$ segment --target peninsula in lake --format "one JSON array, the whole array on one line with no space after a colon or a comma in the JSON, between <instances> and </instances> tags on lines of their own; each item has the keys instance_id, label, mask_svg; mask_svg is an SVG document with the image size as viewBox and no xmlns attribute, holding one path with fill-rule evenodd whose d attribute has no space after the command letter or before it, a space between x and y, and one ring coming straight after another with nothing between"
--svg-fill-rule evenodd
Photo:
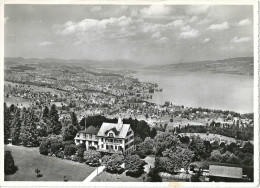
<instances>
[{"instance_id":1,"label":"peninsula in lake","mask_svg":"<svg viewBox=\"0 0 260 188\"><path fill-rule=\"evenodd\" d=\"M236 74L249 75L253 75L254 65L254 58L252 57L238 57L236 58L232 58L220 60L199 61L182 63L173 64L161 65L151 66L146 68L146 69L153 70L168 71L195 72L202 72L221 73Z\"/></svg>"}]
</instances>

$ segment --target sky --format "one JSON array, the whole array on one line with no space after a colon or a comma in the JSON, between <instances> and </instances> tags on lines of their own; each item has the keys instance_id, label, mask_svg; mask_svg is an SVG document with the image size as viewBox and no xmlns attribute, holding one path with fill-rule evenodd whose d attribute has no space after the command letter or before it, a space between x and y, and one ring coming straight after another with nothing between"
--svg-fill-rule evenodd
<instances>
[{"instance_id":1,"label":"sky","mask_svg":"<svg viewBox=\"0 0 260 188\"><path fill-rule=\"evenodd\" d=\"M177 63L193 61L225 59L235 57L253 56L253 7L242 5L223 5L219 6L213 5L129 5L5 5L4 21L5 29L5 57L42 58L76 59L109 60L115 60L122 59L139 63L145 65Z\"/></svg>"}]
</instances>

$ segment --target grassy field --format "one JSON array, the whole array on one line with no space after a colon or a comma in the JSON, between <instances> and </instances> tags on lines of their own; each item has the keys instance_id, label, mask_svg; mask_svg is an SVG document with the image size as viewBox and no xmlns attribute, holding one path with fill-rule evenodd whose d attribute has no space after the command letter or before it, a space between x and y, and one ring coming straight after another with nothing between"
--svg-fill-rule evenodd
<instances>
[{"instance_id":1,"label":"grassy field","mask_svg":"<svg viewBox=\"0 0 260 188\"><path fill-rule=\"evenodd\" d=\"M4 82L5 86L10 85L14 87L17 85L18 86L23 86L25 90L26 89L30 89L31 91L38 92L49 92L54 94L58 94L62 93L62 94L66 93L66 92L51 88L43 87L32 85L31 84L29 88L27 84L24 84L14 83L7 81Z\"/></svg>"},{"instance_id":2,"label":"grassy field","mask_svg":"<svg viewBox=\"0 0 260 188\"><path fill-rule=\"evenodd\" d=\"M180 133L180 135L186 135L188 136L197 135L201 138L203 139L205 138L211 140L215 140L213 139L217 138L221 140L225 140L229 142L233 142L236 143L236 139L234 138L221 135L217 134L213 134L209 133L208 135L205 133Z\"/></svg>"},{"instance_id":3,"label":"grassy field","mask_svg":"<svg viewBox=\"0 0 260 188\"><path fill-rule=\"evenodd\" d=\"M9 105L13 104L17 106L28 107L33 103L28 100L20 97L6 97L5 96L4 101L7 105L7 106L11 106Z\"/></svg>"},{"instance_id":4,"label":"grassy field","mask_svg":"<svg viewBox=\"0 0 260 188\"><path fill-rule=\"evenodd\" d=\"M20 146L9 146L5 145L5 150L10 150L14 158L15 165L19 168L18 169L15 174L11 175L5 176L5 181L63 181L63 176L66 176L68 179L68 181L83 181L90 173L96 169L83 163L75 162L47 156L41 155L38 148L27 148ZM44 176L36 178L35 168L39 168L41 170L40 174Z\"/></svg>"},{"instance_id":5,"label":"grassy field","mask_svg":"<svg viewBox=\"0 0 260 188\"><path fill-rule=\"evenodd\" d=\"M141 176L137 178L135 178L128 176L125 175L125 172L121 174L112 174L105 171L102 172L102 173L95 177L92 181L93 182L143 182L142 176Z\"/></svg>"}]
</instances>

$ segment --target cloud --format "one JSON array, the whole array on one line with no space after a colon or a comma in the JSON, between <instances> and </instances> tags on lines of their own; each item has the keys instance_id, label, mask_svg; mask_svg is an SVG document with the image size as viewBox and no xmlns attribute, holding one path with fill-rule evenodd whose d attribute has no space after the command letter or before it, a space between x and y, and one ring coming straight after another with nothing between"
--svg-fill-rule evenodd
<instances>
[{"instance_id":1,"label":"cloud","mask_svg":"<svg viewBox=\"0 0 260 188\"><path fill-rule=\"evenodd\" d=\"M204 43L208 43L210 40L210 38L206 38L201 42Z\"/></svg>"},{"instance_id":2,"label":"cloud","mask_svg":"<svg viewBox=\"0 0 260 188\"><path fill-rule=\"evenodd\" d=\"M197 16L193 16L189 19L189 23L190 21L192 23L197 21L198 19L198 17Z\"/></svg>"},{"instance_id":3,"label":"cloud","mask_svg":"<svg viewBox=\"0 0 260 188\"><path fill-rule=\"evenodd\" d=\"M185 25L185 22L184 21L179 19L180 20L176 20L168 24L169 26L180 27Z\"/></svg>"},{"instance_id":4,"label":"cloud","mask_svg":"<svg viewBox=\"0 0 260 188\"><path fill-rule=\"evenodd\" d=\"M4 24L6 24L9 19L9 17L5 17L4 20Z\"/></svg>"},{"instance_id":5,"label":"cloud","mask_svg":"<svg viewBox=\"0 0 260 188\"><path fill-rule=\"evenodd\" d=\"M182 20L174 20L174 21L169 23L163 24L159 24L148 22L143 23L143 26L142 24L141 29L144 33L151 32L153 33L158 31L163 30L171 29L185 26L186 23Z\"/></svg>"},{"instance_id":6,"label":"cloud","mask_svg":"<svg viewBox=\"0 0 260 188\"><path fill-rule=\"evenodd\" d=\"M213 24L211 25L206 29L210 30L217 31L229 29L229 23L225 22L224 22L220 24Z\"/></svg>"},{"instance_id":7,"label":"cloud","mask_svg":"<svg viewBox=\"0 0 260 188\"><path fill-rule=\"evenodd\" d=\"M42 46L46 46L54 44L53 43L49 41L43 41L45 42L41 42L37 45Z\"/></svg>"},{"instance_id":8,"label":"cloud","mask_svg":"<svg viewBox=\"0 0 260 188\"><path fill-rule=\"evenodd\" d=\"M166 37L163 37L159 38L157 41L156 39L156 43L161 44L162 44L166 43L169 39Z\"/></svg>"},{"instance_id":9,"label":"cloud","mask_svg":"<svg viewBox=\"0 0 260 188\"><path fill-rule=\"evenodd\" d=\"M186 9L186 13L190 15L198 15L203 14L208 12L209 6L205 5L193 5L191 6L190 6Z\"/></svg>"},{"instance_id":10,"label":"cloud","mask_svg":"<svg viewBox=\"0 0 260 188\"><path fill-rule=\"evenodd\" d=\"M93 6L95 7L91 8L91 12L95 12L100 11L103 9L99 6Z\"/></svg>"},{"instance_id":11,"label":"cloud","mask_svg":"<svg viewBox=\"0 0 260 188\"><path fill-rule=\"evenodd\" d=\"M148 7L146 7L140 10L140 13L144 16L161 16L168 15L170 12L170 8L163 5L152 5Z\"/></svg>"},{"instance_id":12,"label":"cloud","mask_svg":"<svg viewBox=\"0 0 260 188\"><path fill-rule=\"evenodd\" d=\"M206 17L207 18L205 18L197 23L200 25L207 24L212 21L210 20L212 19L210 19Z\"/></svg>"},{"instance_id":13,"label":"cloud","mask_svg":"<svg viewBox=\"0 0 260 188\"><path fill-rule=\"evenodd\" d=\"M235 37L230 41L233 43L243 43L251 41L251 38L249 37L244 37L238 38L240 37Z\"/></svg>"},{"instance_id":14,"label":"cloud","mask_svg":"<svg viewBox=\"0 0 260 188\"><path fill-rule=\"evenodd\" d=\"M79 22L74 22L70 21L66 22L62 27L61 25L57 32L58 33L64 35L73 34L79 32L93 31L97 32L103 30L104 30L110 27L125 27L129 25L133 22L132 18L124 16L122 16L118 18L112 17L108 19L99 20L95 19L86 19ZM141 20L136 20L139 21Z\"/></svg>"},{"instance_id":15,"label":"cloud","mask_svg":"<svg viewBox=\"0 0 260 188\"><path fill-rule=\"evenodd\" d=\"M249 19L244 19L240 21L239 21L237 25L238 26L242 27L240 26L246 26L251 24L251 20Z\"/></svg>"},{"instance_id":16,"label":"cloud","mask_svg":"<svg viewBox=\"0 0 260 188\"><path fill-rule=\"evenodd\" d=\"M200 32L198 30L194 29L190 29L189 31L185 31L180 33L179 38L183 39L187 39L196 38L200 35Z\"/></svg>"},{"instance_id":17,"label":"cloud","mask_svg":"<svg viewBox=\"0 0 260 188\"><path fill-rule=\"evenodd\" d=\"M161 33L159 32L157 32L153 34L152 37L153 38L160 38L161 37Z\"/></svg>"},{"instance_id":18,"label":"cloud","mask_svg":"<svg viewBox=\"0 0 260 188\"><path fill-rule=\"evenodd\" d=\"M183 32L184 31L190 31L191 29L192 28L188 25L186 26L185 26L181 28Z\"/></svg>"}]
</instances>

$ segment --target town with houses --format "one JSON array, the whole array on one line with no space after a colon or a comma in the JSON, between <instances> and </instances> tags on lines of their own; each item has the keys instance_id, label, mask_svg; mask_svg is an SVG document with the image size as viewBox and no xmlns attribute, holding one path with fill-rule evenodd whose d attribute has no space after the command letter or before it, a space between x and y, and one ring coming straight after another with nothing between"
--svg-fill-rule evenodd
<instances>
[{"instance_id":1,"label":"town with houses","mask_svg":"<svg viewBox=\"0 0 260 188\"><path fill-rule=\"evenodd\" d=\"M119 71L93 68L83 65L78 65L47 63L31 63L21 64L17 63L5 63L4 106L5 129L6 159L13 159L13 168L5 169L5 180L9 181L15 178L31 181L82 181L86 182L105 181L164 182L180 181L193 182L210 182L214 181L231 182L252 182L254 178L253 172L254 140L253 134L254 124L253 114L244 114L228 111L180 106L166 100L164 104L156 104L149 101L155 92L163 92L157 84L141 82L126 71ZM25 177L19 165L24 166L17 156L11 156L22 152L30 158L37 153L41 158L45 157L43 161L35 162L29 174L35 171L36 175ZM45 165L54 165L56 169L67 169L50 176L44 169ZM74 163L80 163L83 173L77 177L73 176ZM51 158L57 160L57 166L48 162Z\"/></svg>"}]
</instances>

